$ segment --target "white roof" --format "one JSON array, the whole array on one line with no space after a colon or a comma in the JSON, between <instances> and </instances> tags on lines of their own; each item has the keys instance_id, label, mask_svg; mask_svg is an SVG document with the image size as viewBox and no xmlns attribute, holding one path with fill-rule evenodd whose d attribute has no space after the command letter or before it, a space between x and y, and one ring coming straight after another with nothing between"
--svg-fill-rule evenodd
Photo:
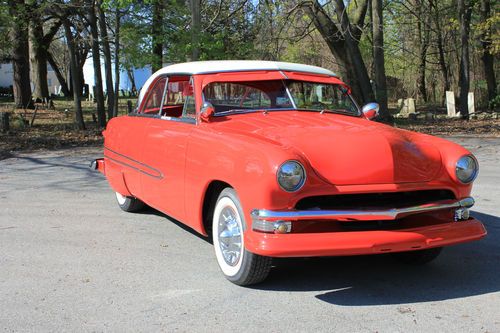
<instances>
[{"instance_id":1,"label":"white roof","mask_svg":"<svg viewBox=\"0 0 500 333\"><path fill-rule=\"evenodd\" d=\"M275 70L302 72L335 76L337 75L329 70L320 67L295 63L283 62L252 60L217 60L213 61L203 61L180 63L167 66L154 73L146 82L141 90L139 97L139 101L141 100L145 92L149 86L159 75L170 74L186 74L190 75L195 74L201 74L225 72L246 71L252 71Z\"/></svg>"},{"instance_id":2,"label":"white roof","mask_svg":"<svg viewBox=\"0 0 500 333\"><path fill-rule=\"evenodd\" d=\"M283 62L266 61L250 60L217 60L215 61L203 61L180 63L167 66L154 73L155 77L157 75L173 73L197 74L201 74L222 72L241 71L275 70L292 71L305 72L336 76L332 71L320 67L302 64Z\"/></svg>"}]
</instances>

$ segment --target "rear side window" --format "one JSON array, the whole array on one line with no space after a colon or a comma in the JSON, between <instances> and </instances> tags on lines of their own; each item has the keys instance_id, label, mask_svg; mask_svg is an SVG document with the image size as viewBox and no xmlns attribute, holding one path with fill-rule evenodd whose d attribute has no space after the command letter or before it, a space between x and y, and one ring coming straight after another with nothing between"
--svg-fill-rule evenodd
<instances>
[{"instance_id":1,"label":"rear side window","mask_svg":"<svg viewBox=\"0 0 500 333\"><path fill-rule=\"evenodd\" d=\"M156 81L152 87L148 92L144 106L140 113L149 114L158 114L161 106L163 94L165 89L166 77L163 77Z\"/></svg>"},{"instance_id":2,"label":"rear side window","mask_svg":"<svg viewBox=\"0 0 500 333\"><path fill-rule=\"evenodd\" d=\"M169 79L165 92L162 112L161 115L173 118L190 118L194 119L195 117L194 97L193 92L192 81L189 76L171 76Z\"/></svg>"}]
</instances>

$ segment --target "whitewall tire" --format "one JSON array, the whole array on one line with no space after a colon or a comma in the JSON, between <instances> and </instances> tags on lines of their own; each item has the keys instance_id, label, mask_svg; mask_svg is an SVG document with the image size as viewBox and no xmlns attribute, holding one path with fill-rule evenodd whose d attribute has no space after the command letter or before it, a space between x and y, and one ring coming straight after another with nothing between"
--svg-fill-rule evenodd
<instances>
[{"instance_id":1,"label":"whitewall tire","mask_svg":"<svg viewBox=\"0 0 500 333\"><path fill-rule=\"evenodd\" d=\"M212 225L212 231L214 247L216 258L220 268L227 279L236 284L241 285L251 285L262 281L268 276L272 263L272 258L257 255L249 252L245 249L244 236L245 224L244 215L236 192L231 188L226 188L220 194L214 209Z\"/></svg>"},{"instance_id":2,"label":"whitewall tire","mask_svg":"<svg viewBox=\"0 0 500 333\"><path fill-rule=\"evenodd\" d=\"M132 197L125 196L117 192L115 192L117 201L120 208L125 211L128 212L137 212L143 209L145 205L143 202L136 198Z\"/></svg>"}]
</instances>

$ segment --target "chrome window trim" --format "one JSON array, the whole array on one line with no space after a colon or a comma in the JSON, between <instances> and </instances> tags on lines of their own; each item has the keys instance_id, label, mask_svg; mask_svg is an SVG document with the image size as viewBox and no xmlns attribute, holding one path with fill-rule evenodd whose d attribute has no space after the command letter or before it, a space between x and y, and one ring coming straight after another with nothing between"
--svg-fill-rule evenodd
<instances>
[{"instance_id":1,"label":"chrome window trim","mask_svg":"<svg viewBox=\"0 0 500 333\"><path fill-rule=\"evenodd\" d=\"M196 102L194 90L194 79L192 75L191 75L189 80L189 84L193 87L193 95L191 96L194 100L194 107L195 111L194 118L188 117L185 116L187 107L188 98L187 97L184 103L183 110L181 117L181 119L192 119L194 120L194 124L197 124L197 117Z\"/></svg>"},{"instance_id":2,"label":"chrome window trim","mask_svg":"<svg viewBox=\"0 0 500 333\"><path fill-rule=\"evenodd\" d=\"M165 86L163 92L159 110L158 115L161 116L163 110L163 106L165 101L165 94L166 96L169 80L169 76L166 76Z\"/></svg>"},{"instance_id":3,"label":"chrome window trim","mask_svg":"<svg viewBox=\"0 0 500 333\"><path fill-rule=\"evenodd\" d=\"M285 81L286 80L282 80L283 84L285 87L285 89L289 99L290 99L291 103L292 103L293 109L297 110L298 109L296 104L292 96L290 91L289 90L288 86Z\"/></svg>"},{"instance_id":4,"label":"chrome window trim","mask_svg":"<svg viewBox=\"0 0 500 333\"><path fill-rule=\"evenodd\" d=\"M167 79L166 81L168 82L168 76L166 75L161 75L156 78L156 80L149 85L148 90L146 94L142 100L138 103L138 105L135 110L135 114L140 115L144 115L144 111L145 105L142 103L146 103L150 95L151 89L150 91L149 87L154 88L157 83L162 79L166 77ZM160 109L158 114L160 114L161 113L162 105L160 105ZM163 95L162 97L162 102L163 100Z\"/></svg>"}]
</instances>

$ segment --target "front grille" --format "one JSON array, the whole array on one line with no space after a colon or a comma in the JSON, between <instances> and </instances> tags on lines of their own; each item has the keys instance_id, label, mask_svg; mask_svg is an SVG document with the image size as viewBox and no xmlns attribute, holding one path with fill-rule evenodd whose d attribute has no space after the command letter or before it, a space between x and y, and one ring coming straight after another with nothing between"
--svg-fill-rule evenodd
<instances>
[{"instance_id":1,"label":"front grille","mask_svg":"<svg viewBox=\"0 0 500 333\"><path fill-rule=\"evenodd\" d=\"M456 199L452 191L446 190L422 190L420 191L392 192L382 193L347 194L333 195L328 195L307 197L298 201L295 207L298 210L302 210L319 209L323 210L342 209L374 209L399 208L413 206L443 200Z\"/></svg>"}]
</instances>

